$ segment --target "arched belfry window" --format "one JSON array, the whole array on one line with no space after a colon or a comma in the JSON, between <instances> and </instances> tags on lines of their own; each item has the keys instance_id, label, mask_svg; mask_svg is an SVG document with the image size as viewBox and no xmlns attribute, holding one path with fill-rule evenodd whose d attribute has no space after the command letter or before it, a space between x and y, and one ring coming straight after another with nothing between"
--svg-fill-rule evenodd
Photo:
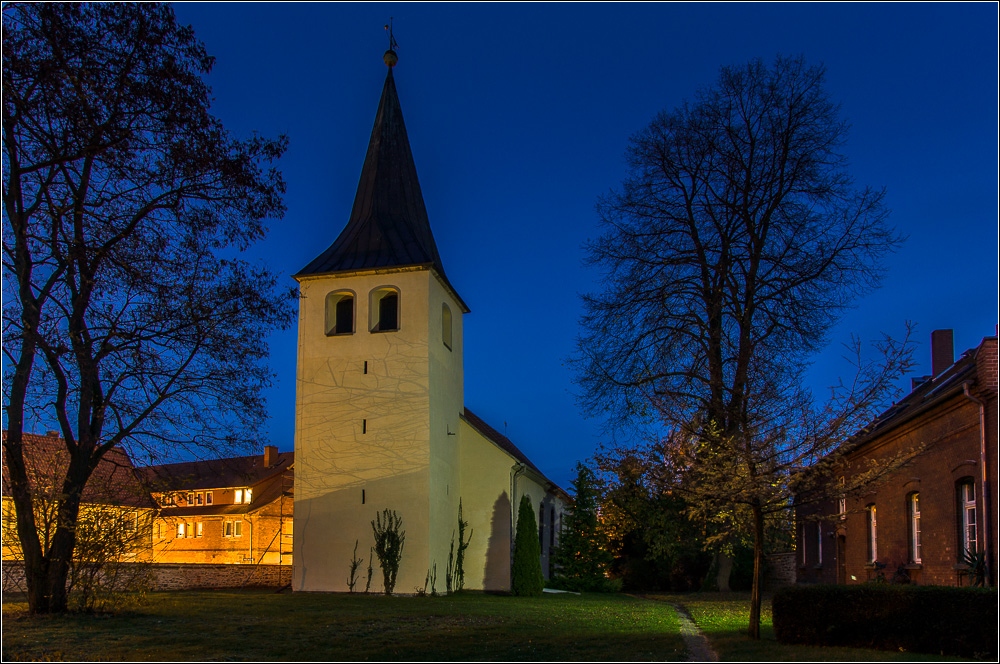
<instances>
[{"instance_id":1,"label":"arched belfry window","mask_svg":"<svg viewBox=\"0 0 1000 664\"><path fill-rule=\"evenodd\" d=\"M399 291L396 287L387 286L372 290L370 296L370 332L382 332L398 330L400 321L399 310Z\"/></svg>"},{"instance_id":2,"label":"arched belfry window","mask_svg":"<svg viewBox=\"0 0 1000 664\"><path fill-rule=\"evenodd\" d=\"M325 307L325 332L326 336L354 334L354 320L355 300L354 293L350 291L333 291L326 296Z\"/></svg>"},{"instance_id":3,"label":"arched belfry window","mask_svg":"<svg viewBox=\"0 0 1000 664\"><path fill-rule=\"evenodd\" d=\"M442 307L442 336L444 345L451 351L453 344L452 319L451 311L447 304L443 302Z\"/></svg>"}]
</instances>

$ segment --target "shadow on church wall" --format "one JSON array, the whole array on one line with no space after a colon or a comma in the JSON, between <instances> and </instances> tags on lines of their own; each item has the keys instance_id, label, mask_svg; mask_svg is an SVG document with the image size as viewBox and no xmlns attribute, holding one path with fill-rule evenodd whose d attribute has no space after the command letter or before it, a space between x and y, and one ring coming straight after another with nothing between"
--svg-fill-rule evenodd
<instances>
[{"instance_id":1,"label":"shadow on church wall","mask_svg":"<svg viewBox=\"0 0 1000 664\"><path fill-rule=\"evenodd\" d=\"M483 581L483 589L487 591L510 591L510 562L511 530L510 526L511 510L510 500L506 492L502 492L494 504L490 532L486 554Z\"/></svg>"}]
</instances>

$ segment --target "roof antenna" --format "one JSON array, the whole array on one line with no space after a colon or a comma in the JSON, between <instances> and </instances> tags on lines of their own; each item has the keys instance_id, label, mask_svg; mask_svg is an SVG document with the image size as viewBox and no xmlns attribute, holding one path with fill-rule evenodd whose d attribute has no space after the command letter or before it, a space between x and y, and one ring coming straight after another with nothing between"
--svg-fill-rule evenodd
<instances>
[{"instance_id":1,"label":"roof antenna","mask_svg":"<svg viewBox=\"0 0 1000 664\"><path fill-rule=\"evenodd\" d=\"M390 69L394 67L398 60L396 49L398 49L398 44L394 38L392 25L393 17L390 17L390 23L385 25L384 28L387 33L389 44L389 48L385 53L383 57L385 63Z\"/></svg>"}]
</instances>

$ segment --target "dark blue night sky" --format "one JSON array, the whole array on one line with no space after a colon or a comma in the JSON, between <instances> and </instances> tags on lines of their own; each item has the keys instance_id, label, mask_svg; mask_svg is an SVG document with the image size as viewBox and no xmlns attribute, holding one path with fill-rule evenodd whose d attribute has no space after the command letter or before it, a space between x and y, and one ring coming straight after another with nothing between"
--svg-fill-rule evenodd
<instances>
[{"instance_id":1,"label":"dark blue night sky","mask_svg":"<svg viewBox=\"0 0 1000 664\"><path fill-rule=\"evenodd\" d=\"M883 332L900 336L907 320L917 323L917 374L929 373L928 339L932 329L954 328L957 354L996 332L998 291L997 4L435 4L174 4L180 23L191 24L217 62L211 77L215 112L237 135L287 133L291 147L279 164L287 183L287 212L253 253L294 285L293 275L333 241L347 221L385 73L383 24L393 15L400 59L395 78L432 228L450 280L473 310L465 319L466 404L522 448L549 477L567 487L576 461L588 458L603 439L600 422L585 419L575 404L573 376L564 362L576 346L581 293L599 288L599 275L582 265L582 243L598 234L595 199L622 180L627 139L665 108L672 108L715 82L721 66L796 54L827 67L827 90L853 128L845 150L858 184L886 187L893 225L910 238L891 261L883 288L862 300L829 335L830 347L818 357L809 378L817 392L851 370L841 359L841 345L852 333L871 340ZM296 335L293 330L273 335L271 364L278 377L270 398L269 435L285 451L293 447Z\"/></svg>"}]
</instances>

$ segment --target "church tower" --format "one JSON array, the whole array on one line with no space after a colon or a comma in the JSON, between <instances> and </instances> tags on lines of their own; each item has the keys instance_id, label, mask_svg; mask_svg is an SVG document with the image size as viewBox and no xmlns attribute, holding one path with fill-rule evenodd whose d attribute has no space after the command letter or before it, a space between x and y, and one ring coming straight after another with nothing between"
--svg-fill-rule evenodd
<instances>
[{"instance_id":1,"label":"church tower","mask_svg":"<svg viewBox=\"0 0 1000 664\"><path fill-rule=\"evenodd\" d=\"M388 69L350 218L335 242L295 276L300 288L295 443L294 590L345 591L353 551L367 562L373 539L371 523L384 508L401 515L406 538L395 591L405 593L424 586L426 575L436 567L441 591L459 502L459 431L463 410L463 314L469 310L448 280L430 228L393 78L396 55L391 49L384 56ZM377 559L371 591L383 589Z\"/></svg>"}]
</instances>

